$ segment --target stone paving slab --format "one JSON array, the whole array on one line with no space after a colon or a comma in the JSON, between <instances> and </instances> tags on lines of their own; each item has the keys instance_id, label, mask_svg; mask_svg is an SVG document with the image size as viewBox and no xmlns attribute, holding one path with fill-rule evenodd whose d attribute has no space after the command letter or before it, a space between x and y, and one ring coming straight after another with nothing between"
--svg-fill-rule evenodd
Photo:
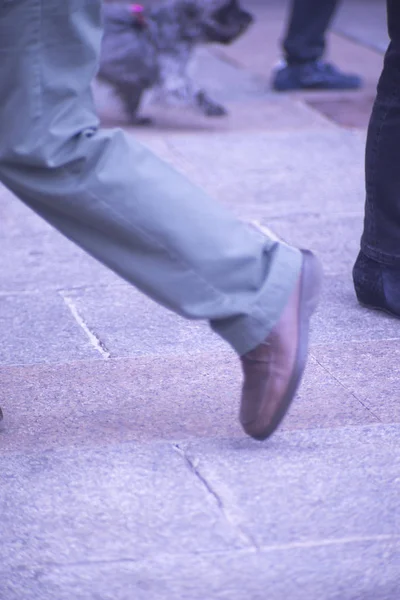
<instances>
[{"instance_id":1,"label":"stone paving slab","mask_svg":"<svg viewBox=\"0 0 400 600\"><path fill-rule=\"evenodd\" d=\"M67 450L9 454L1 459L1 488L0 495L2 507L0 561L3 569L52 564L65 565L87 561L110 561L143 559L164 548L165 552L174 554L203 552L212 548L217 551L247 548L249 544L238 528L229 521L202 480L195 476L184 456L172 446L164 444L131 444L124 445L109 445L106 449L85 447Z\"/></svg>"},{"instance_id":2,"label":"stone paving slab","mask_svg":"<svg viewBox=\"0 0 400 600\"><path fill-rule=\"evenodd\" d=\"M308 248L316 253L324 266L324 271L326 275L346 274L350 280L352 268L360 246L360 241L363 225L363 214L360 212L340 214L325 214L321 205L318 212L307 214L292 214L281 218L259 219L260 224L268 227L277 235L288 243L301 248Z\"/></svg>"},{"instance_id":3,"label":"stone paving slab","mask_svg":"<svg viewBox=\"0 0 400 600\"><path fill-rule=\"evenodd\" d=\"M71 242L54 230L49 230L37 235L15 236L6 238L1 240L2 250L7 258L2 267L0 292L59 290L70 287L77 287L90 284L105 285L121 282L119 278ZM16 199L10 197L10 202L16 202ZM40 219L35 215L32 222Z\"/></svg>"},{"instance_id":4,"label":"stone paving slab","mask_svg":"<svg viewBox=\"0 0 400 600\"><path fill-rule=\"evenodd\" d=\"M236 523L253 541L256 547L261 547L299 542L304 544L323 540L361 538L371 536L400 536L400 514L398 510L398 501L400 490L400 448L398 442L400 431L400 425L378 425L369 427L351 427L279 433L262 445L245 439L226 442L217 440L207 445L196 441L178 443L200 475L219 498L231 521Z\"/></svg>"},{"instance_id":5,"label":"stone paving slab","mask_svg":"<svg viewBox=\"0 0 400 600\"><path fill-rule=\"evenodd\" d=\"M39 236L46 234L52 230L51 226L47 224L44 220L40 218L31 210L27 207L2 185L0 183L0 215L1 221L0 234L0 238L2 245L6 239L24 237Z\"/></svg>"},{"instance_id":6,"label":"stone paving slab","mask_svg":"<svg viewBox=\"0 0 400 600\"><path fill-rule=\"evenodd\" d=\"M49 448L90 444L97 446L132 440L144 442L161 439L243 438L244 434L238 422L241 375L239 362L232 353L212 353L208 354L138 357L133 359L84 361L61 365L39 365L0 369L2 406L7 418L7 426L0 434L0 446L3 453L33 448ZM358 425L378 422L378 418L311 357L296 400L283 424L283 429L338 427L348 424Z\"/></svg>"},{"instance_id":7,"label":"stone paving slab","mask_svg":"<svg viewBox=\"0 0 400 600\"><path fill-rule=\"evenodd\" d=\"M116 358L131 356L224 351L227 347L225 342L213 333L206 323L185 320L155 303L128 285L119 285L102 289L101 295L96 287L63 292L65 296L88 328L102 344L111 357ZM311 323L311 344L323 344L400 338L400 326L399 321L384 313L369 311L358 304L353 286L351 272L352 262L348 261L343 267L330 262L327 256L322 261L325 271L321 300ZM341 268L343 272L332 275L329 271ZM311 242L310 247L316 250Z\"/></svg>"},{"instance_id":8,"label":"stone paving slab","mask_svg":"<svg viewBox=\"0 0 400 600\"><path fill-rule=\"evenodd\" d=\"M200 354L188 355L138 357L130 360L103 360L51 366L11 368L1 371L3 408L7 416L7 426L0 436L2 452L16 451L20 448L51 447L91 444L95 446L132 440L144 442L160 439L179 439L191 437L243 437L237 418L241 376L237 358L228 353L216 356ZM354 410L356 417L362 418L363 412L355 405Z\"/></svg>"},{"instance_id":9,"label":"stone paving slab","mask_svg":"<svg viewBox=\"0 0 400 600\"><path fill-rule=\"evenodd\" d=\"M257 552L249 551L218 553L205 553L194 555L166 555L141 561L99 562L88 561L80 564L61 567L56 565L0 572L0 593L8 600L45 600L78 598L82 600L154 600L205 600L265 600L266 596L271 600L397 600L400 583L400 551L398 539L378 539L367 540L347 540L317 545L293 545L273 548Z\"/></svg>"},{"instance_id":10,"label":"stone paving slab","mask_svg":"<svg viewBox=\"0 0 400 600\"><path fill-rule=\"evenodd\" d=\"M353 0L350 2L343 2L340 10L339 10L333 25L334 30L367 47L371 47L381 53L385 52L389 41L387 30L386 13L385 1L379 0Z\"/></svg>"},{"instance_id":11,"label":"stone paving slab","mask_svg":"<svg viewBox=\"0 0 400 600\"><path fill-rule=\"evenodd\" d=\"M398 320L384 313L367 310L358 304L352 282L351 269L346 273L334 276L326 276L323 283L321 301L312 320L311 327L312 334L311 339L313 344L340 344L355 341L361 342L376 341L388 339L400 339L400 324Z\"/></svg>"},{"instance_id":12,"label":"stone paving slab","mask_svg":"<svg viewBox=\"0 0 400 600\"><path fill-rule=\"evenodd\" d=\"M119 286L111 286L103 289L100 295L97 287L68 291L63 294L75 308L87 326L101 342L111 357L117 357L159 354L186 354L187 352L225 350L226 343L212 332L207 323L186 320L154 302L132 287L124 284Z\"/></svg>"},{"instance_id":13,"label":"stone paving slab","mask_svg":"<svg viewBox=\"0 0 400 600\"><path fill-rule=\"evenodd\" d=\"M334 122L344 127L367 128L370 118L376 94L375 88L369 93L357 94L342 96L315 97L305 99L308 105L321 113Z\"/></svg>"},{"instance_id":14,"label":"stone paving slab","mask_svg":"<svg viewBox=\"0 0 400 600\"><path fill-rule=\"evenodd\" d=\"M267 588L270 600L317 598L323 600L395 600L400 580L400 518L398 512L400 454L398 442L399 426L380 426L280 433L265 445L249 440L225 440L148 445L126 444L107 448L106 454L99 448L8 455L2 458L2 551L1 585L8 600L58 597L123 600L134 598L244 599L263 600Z\"/></svg>"},{"instance_id":15,"label":"stone paving slab","mask_svg":"<svg viewBox=\"0 0 400 600\"><path fill-rule=\"evenodd\" d=\"M341 213L360 213L363 209L365 197L364 186L364 167L365 135L353 132L332 130L323 132L263 133L258 134L234 133L222 135L217 134L208 136L204 144L200 138L182 135L168 136L172 164L220 200L242 212L243 217L251 211L251 217L267 218L316 212L321 212L327 215Z\"/></svg>"},{"instance_id":16,"label":"stone paving slab","mask_svg":"<svg viewBox=\"0 0 400 600\"><path fill-rule=\"evenodd\" d=\"M0 365L25 364L44 362L61 362L73 359L77 360L82 359L98 358L98 354L89 341L87 336L71 314L69 309L62 298L56 294L38 294L0 296L0 328L2 332L0 350Z\"/></svg>"},{"instance_id":17,"label":"stone paving slab","mask_svg":"<svg viewBox=\"0 0 400 600\"><path fill-rule=\"evenodd\" d=\"M400 422L400 386L398 366L400 362L400 349L399 332L396 339L370 342L354 343L345 343L339 346L335 345L326 345L313 350L318 360L346 389L350 391L383 422ZM374 318L379 319L379 312ZM399 325L397 320L397 330L399 330Z\"/></svg>"}]
</instances>

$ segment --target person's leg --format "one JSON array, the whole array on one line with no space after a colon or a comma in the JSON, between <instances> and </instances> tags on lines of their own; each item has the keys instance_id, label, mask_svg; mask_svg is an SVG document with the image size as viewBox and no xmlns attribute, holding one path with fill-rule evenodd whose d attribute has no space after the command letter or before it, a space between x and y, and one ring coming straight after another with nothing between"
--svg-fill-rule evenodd
<instances>
[{"instance_id":1,"label":"person's leg","mask_svg":"<svg viewBox=\"0 0 400 600\"><path fill-rule=\"evenodd\" d=\"M359 77L342 73L332 66L322 61L326 46L326 33L339 4L339 0L292 0L286 31L282 44L283 57L286 65L276 71L273 81L273 87L278 91L286 91L292 89L353 89L359 87L361 82Z\"/></svg>"},{"instance_id":2,"label":"person's leg","mask_svg":"<svg viewBox=\"0 0 400 600\"><path fill-rule=\"evenodd\" d=\"M377 94L371 116L368 130L365 161L366 195L364 226L361 242L361 249L353 270L353 277L357 296L361 303L371 307L380 308L400 317L400 118L400 4L395 0L387 0L390 44L385 56L383 69L377 88Z\"/></svg>"},{"instance_id":3,"label":"person's leg","mask_svg":"<svg viewBox=\"0 0 400 600\"><path fill-rule=\"evenodd\" d=\"M339 3L338 0L292 0L288 21L287 30L282 44L285 61L289 64L299 64L318 61L323 57L325 51L326 41L326 33L335 13Z\"/></svg>"},{"instance_id":4,"label":"person's leg","mask_svg":"<svg viewBox=\"0 0 400 600\"><path fill-rule=\"evenodd\" d=\"M90 85L96 66L95 62L101 37L100 4L97 0L75 0L48 3L44 0L20 0L0 10L0 180L34 210L76 243L160 303L188 318L210 320L215 329L242 354L258 344L276 321L298 277L301 260L299 252L265 238L238 220L220 205L127 135L119 131L100 130L93 110Z\"/></svg>"},{"instance_id":5,"label":"person's leg","mask_svg":"<svg viewBox=\"0 0 400 600\"><path fill-rule=\"evenodd\" d=\"M100 2L96 0L73 0L49 3L44 0L20 0L0 4L0 180L37 213L92 255L158 302L188 318L209 320L212 328L242 356L262 344L284 319L286 308L303 286L308 271L315 271L315 282L319 278L308 257L296 250L266 237L239 221L200 190L121 131L98 130L89 86L96 71L101 35ZM300 326L308 328L309 302L316 294L312 291L293 304L299 331L285 333L290 353L299 346Z\"/></svg>"}]
</instances>

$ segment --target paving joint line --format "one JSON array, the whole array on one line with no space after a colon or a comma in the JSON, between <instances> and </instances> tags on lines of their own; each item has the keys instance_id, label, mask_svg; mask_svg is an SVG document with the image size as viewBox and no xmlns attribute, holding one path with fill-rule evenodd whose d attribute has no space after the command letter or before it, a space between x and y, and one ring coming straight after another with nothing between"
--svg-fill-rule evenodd
<instances>
[{"instance_id":1,"label":"paving joint line","mask_svg":"<svg viewBox=\"0 0 400 600\"><path fill-rule=\"evenodd\" d=\"M254 550L258 552L260 549L256 541L253 536L243 529L243 527L232 519L228 513L222 499L207 479L201 472L199 468L186 452L180 445L175 443L173 444L173 448L183 459L191 472L202 485L209 496L213 499L223 516L230 526L234 528L238 532L239 536L246 544L249 549Z\"/></svg>"},{"instance_id":2,"label":"paving joint line","mask_svg":"<svg viewBox=\"0 0 400 600\"><path fill-rule=\"evenodd\" d=\"M383 424L383 422L378 415L375 414L362 400L337 377L327 368L321 363L315 355L311 351L311 355L315 360L320 367L331 377L345 390L371 414L379 423Z\"/></svg>"},{"instance_id":3,"label":"paving joint line","mask_svg":"<svg viewBox=\"0 0 400 600\"><path fill-rule=\"evenodd\" d=\"M54 561L31 562L28 564L14 564L5 569L0 569L0 574L7 573L11 571L30 571L34 569L39 570L46 568L66 568L83 567L95 565L132 564L140 564L144 562L148 562L150 557L155 560L159 560L166 556L169 558L190 558L199 556L206 557L224 556L233 554L246 555L253 552L251 548L237 548L239 549L225 550L226 549L207 551L189 551L186 553L156 553L151 556L131 557L125 557L110 559L104 559L80 560L62 563ZM293 550L300 550L342 545L366 543L400 543L400 536L397 534L379 534L377 535L367 535L351 536L340 538L333 538L313 540L299 541L278 544L264 545L260 546L259 551L262 553L280 552L285 552Z\"/></svg>"},{"instance_id":4,"label":"paving joint line","mask_svg":"<svg viewBox=\"0 0 400 600\"><path fill-rule=\"evenodd\" d=\"M64 301L78 325L81 327L88 338L91 345L96 351L100 353L103 358L107 360L111 358L111 354L105 345L88 326L80 314L71 298L67 297L63 292L59 292L59 294Z\"/></svg>"},{"instance_id":5,"label":"paving joint line","mask_svg":"<svg viewBox=\"0 0 400 600\"><path fill-rule=\"evenodd\" d=\"M348 346L348 344L366 345L367 344L379 344L389 342L399 342L400 336L394 337L386 337L373 339L371 338L355 339L351 339L339 341L329 342L315 343L311 344L312 350L316 349L320 349L329 348L335 346L342 346L340 345Z\"/></svg>"},{"instance_id":6,"label":"paving joint line","mask_svg":"<svg viewBox=\"0 0 400 600\"><path fill-rule=\"evenodd\" d=\"M66 288L53 287L37 288L22 290L0 290L0 297L25 296L51 294L67 295L69 292L99 290L107 290L115 288L131 288L127 283L122 281L121 282L115 281L117 282L102 284L84 284L72 285Z\"/></svg>"}]
</instances>

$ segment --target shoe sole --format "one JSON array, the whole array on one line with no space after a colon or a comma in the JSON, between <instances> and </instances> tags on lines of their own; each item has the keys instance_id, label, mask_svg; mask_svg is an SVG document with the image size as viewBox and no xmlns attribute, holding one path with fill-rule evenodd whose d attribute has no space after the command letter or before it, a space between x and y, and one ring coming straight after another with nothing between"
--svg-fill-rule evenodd
<instances>
[{"instance_id":1,"label":"shoe sole","mask_svg":"<svg viewBox=\"0 0 400 600\"><path fill-rule=\"evenodd\" d=\"M285 394L276 413L274 418L266 430L261 434L254 435L250 434L256 440L263 441L270 437L277 429L285 416L295 396L303 375L307 361L309 340L309 327L310 319L318 304L322 282L322 267L319 261L313 253L307 250L302 250L303 260L300 287L300 295L298 307L298 345L295 362L290 380Z\"/></svg>"},{"instance_id":2,"label":"shoe sole","mask_svg":"<svg viewBox=\"0 0 400 600\"><path fill-rule=\"evenodd\" d=\"M281 86L279 87L273 86L273 90L277 92L283 92L298 91L303 92L326 91L346 91L357 90L361 88L361 85L353 86L321 86L323 85L307 86L294 85L292 86Z\"/></svg>"}]
</instances>

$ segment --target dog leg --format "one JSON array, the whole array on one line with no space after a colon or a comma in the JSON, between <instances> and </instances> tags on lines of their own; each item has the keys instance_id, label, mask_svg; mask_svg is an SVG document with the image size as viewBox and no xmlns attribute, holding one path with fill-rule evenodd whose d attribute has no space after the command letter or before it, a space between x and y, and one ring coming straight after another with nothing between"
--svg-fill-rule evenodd
<instances>
[{"instance_id":1,"label":"dog leg","mask_svg":"<svg viewBox=\"0 0 400 600\"><path fill-rule=\"evenodd\" d=\"M130 125L143 126L148 126L152 124L152 119L144 116L140 116L137 114L141 99L142 95L142 91L136 91L129 87L118 87L117 92L120 98L123 103L129 119Z\"/></svg>"},{"instance_id":2,"label":"dog leg","mask_svg":"<svg viewBox=\"0 0 400 600\"><path fill-rule=\"evenodd\" d=\"M221 105L210 99L206 92L194 86L190 79L183 78L179 81L174 77L173 86L171 81L164 81L160 89L159 98L164 100L168 104L177 105L181 104L195 109L208 117L219 117L227 115L228 111Z\"/></svg>"},{"instance_id":3,"label":"dog leg","mask_svg":"<svg viewBox=\"0 0 400 600\"><path fill-rule=\"evenodd\" d=\"M180 52L178 48L174 54L166 54L160 55L159 61L160 67L160 79L158 87L161 93L160 97L168 104L183 105L193 108L205 115L211 117L220 117L227 114L227 110L221 105L210 99L204 90L198 88L193 82L189 74L189 68L191 55L188 49L183 47Z\"/></svg>"},{"instance_id":4,"label":"dog leg","mask_svg":"<svg viewBox=\"0 0 400 600\"><path fill-rule=\"evenodd\" d=\"M228 113L227 109L223 106L215 102L208 97L207 93L203 90L197 90L194 95L194 101L197 108L205 115L211 117L219 117L227 115Z\"/></svg>"}]
</instances>

